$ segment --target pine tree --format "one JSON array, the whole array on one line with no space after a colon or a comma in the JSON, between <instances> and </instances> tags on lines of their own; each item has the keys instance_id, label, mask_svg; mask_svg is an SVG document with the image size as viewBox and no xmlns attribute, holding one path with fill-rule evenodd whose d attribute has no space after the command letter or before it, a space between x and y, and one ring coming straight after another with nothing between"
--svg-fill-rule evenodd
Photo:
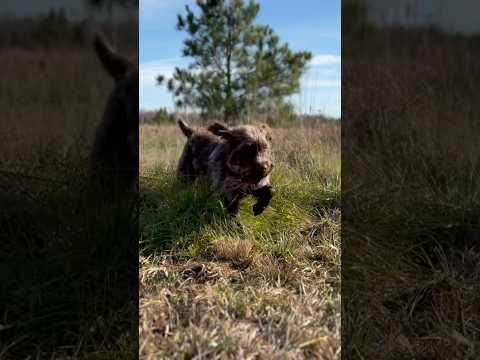
<instances>
[{"instance_id":1,"label":"pine tree","mask_svg":"<svg viewBox=\"0 0 480 360\"><path fill-rule=\"evenodd\" d=\"M312 54L308 52L293 53L286 43L282 44L269 26L258 25L254 23L261 6L254 0L250 0L247 5L243 0L197 0L196 3L200 10L198 16L186 5L186 16L178 15L177 26L178 30L187 32L188 36L184 43L183 56L193 58L193 62L186 69L176 68L173 77L167 81L167 87L175 95L177 107L187 106L199 109L204 116L222 117L225 122L230 122L248 113L253 114L268 111L273 107L289 105L285 98L299 90L300 78ZM157 80L160 85L165 78L159 76Z\"/></svg>"}]
</instances>

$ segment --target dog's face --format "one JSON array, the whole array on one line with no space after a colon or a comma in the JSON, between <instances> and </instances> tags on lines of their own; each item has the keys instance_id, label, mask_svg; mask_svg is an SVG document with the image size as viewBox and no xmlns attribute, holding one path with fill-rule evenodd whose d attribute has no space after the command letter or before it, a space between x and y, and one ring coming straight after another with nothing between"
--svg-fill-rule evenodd
<instances>
[{"instance_id":1,"label":"dog's face","mask_svg":"<svg viewBox=\"0 0 480 360\"><path fill-rule=\"evenodd\" d=\"M257 184L271 172L273 167L271 146L272 142L271 130L267 125L263 124L256 126L247 125L239 127L231 128L219 123L215 123L208 128L212 133L225 139L229 145L230 151L227 155L227 159L226 163L230 170L245 182L251 184Z\"/></svg>"}]
</instances>

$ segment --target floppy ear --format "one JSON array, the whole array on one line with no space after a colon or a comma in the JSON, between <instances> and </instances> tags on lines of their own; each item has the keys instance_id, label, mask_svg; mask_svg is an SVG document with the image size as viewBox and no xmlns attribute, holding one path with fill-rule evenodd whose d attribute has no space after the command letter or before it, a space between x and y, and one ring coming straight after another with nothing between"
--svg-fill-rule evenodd
<instances>
[{"instance_id":1,"label":"floppy ear","mask_svg":"<svg viewBox=\"0 0 480 360\"><path fill-rule=\"evenodd\" d=\"M99 34L95 34L93 46L103 66L107 71L116 81L120 80L133 65L130 61L113 50L109 44Z\"/></svg>"},{"instance_id":2,"label":"floppy ear","mask_svg":"<svg viewBox=\"0 0 480 360\"><path fill-rule=\"evenodd\" d=\"M206 129L216 135L226 139L231 139L232 137L231 129L229 128L225 125L219 122L216 122L206 128Z\"/></svg>"}]
</instances>

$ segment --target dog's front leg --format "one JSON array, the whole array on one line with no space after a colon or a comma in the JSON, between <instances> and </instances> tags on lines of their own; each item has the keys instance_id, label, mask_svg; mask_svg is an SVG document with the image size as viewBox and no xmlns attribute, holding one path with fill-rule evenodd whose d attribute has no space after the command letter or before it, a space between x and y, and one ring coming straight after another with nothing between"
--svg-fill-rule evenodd
<instances>
[{"instance_id":1,"label":"dog's front leg","mask_svg":"<svg viewBox=\"0 0 480 360\"><path fill-rule=\"evenodd\" d=\"M242 198L242 194L231 194L233 195L225 196L224 200L226 205L227 211L230 215L236 216L238 214L240 207L240 202Z\"/></svg>"},{"instance_id":2,"label":"dog's front leg","mask_svg":"<svg viewBox=\"0 0 480 360\"><path fill-rule=\"evenodd\" d=\"M268 206L273 195L273 190L271 185L270 184L262 187L258 189L254 190L252 194L257 200L253 207L253 212L255 216L256 216L262 213L266 208Z\"/></svg>"}]
</instances>

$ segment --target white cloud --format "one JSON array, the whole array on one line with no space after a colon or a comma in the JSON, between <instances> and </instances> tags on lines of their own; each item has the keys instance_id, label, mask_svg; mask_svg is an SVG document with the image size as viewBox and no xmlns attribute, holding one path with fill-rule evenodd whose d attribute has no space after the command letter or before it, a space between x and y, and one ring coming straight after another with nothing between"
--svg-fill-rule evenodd
<instances>
[{"instance_id":1,"label":"white cloud","mask_svg":"<svg viewBox=\"0 0 480 360\"><path fill-rule=\"evenodd\" d=\"M177 67L182 67L184 60L180 58L174 58L170 59L164 59L155 61L145 62L140 64L139 73L139 78L140 86L144 86L156 84L156 80L159 75L162 75L167 78L172 78L176 66Z\"/></svg>"},{"instance_id":2,"label":"white cloud","mask_svg":"<svg viewBox=\"0 0 480 360\"><path fill-rule=\"evenodd\" d=\"M341 56L332 54L316 54L318 55L314 55L309 64L311 65L318 66L322 66L337 65L341 64Z\"/></svg>"},{"instance_id":3,"label":"white cloud","mask_svg":"<svg viewBox=\"0 0 480 360\"><path fill-rule=\"evenodd\" d=\"M185 9L185 5L193 6L195 0L186 0L182 1L178 0L140 0L139 6L140 16L140 22L142 27L161 26L166 21L169 23L176 20L176 13L183 13Z\"/></svg>"},{"instance_id":4,"label":"white cloud","mask_svg":"<svg viewBox=\"0 0 480 360\"><path fill-rule=\"evenodd\" d=\"M177 0L140 0L139 7L143 10L162 10L173 7L178 6L180 2Z\"/></svg>"},{"instance_id":5,"label":"white cloud","mask_svg":"<svg viewBox=\"0 0 480 360\"><path fill-rule=\"evenodd\" d=\"M163 107L173 110L173 98L164 85L160 86L157 83L157 79L159 75L163 75L167 79L172 77L175 69L175 67L185 67L187 63L185 59L181 58L171 58L167 59L162 59L140 63L139 72L139 82L140 98L139 107L146 110L157 109Z\"/></svg>"},{"instance_id":6,"label":"white cloud","mask_svg":"<svg viewBox=\"0 0 480 360\"><path fill-rule=\"evenodd\" d=\"M307 79L301 81L301 88L304 89L309 89L330 88L337 88L341 87L341 80L339 79L317 79L315 80Z\"/></svg>"}]
</instances>

